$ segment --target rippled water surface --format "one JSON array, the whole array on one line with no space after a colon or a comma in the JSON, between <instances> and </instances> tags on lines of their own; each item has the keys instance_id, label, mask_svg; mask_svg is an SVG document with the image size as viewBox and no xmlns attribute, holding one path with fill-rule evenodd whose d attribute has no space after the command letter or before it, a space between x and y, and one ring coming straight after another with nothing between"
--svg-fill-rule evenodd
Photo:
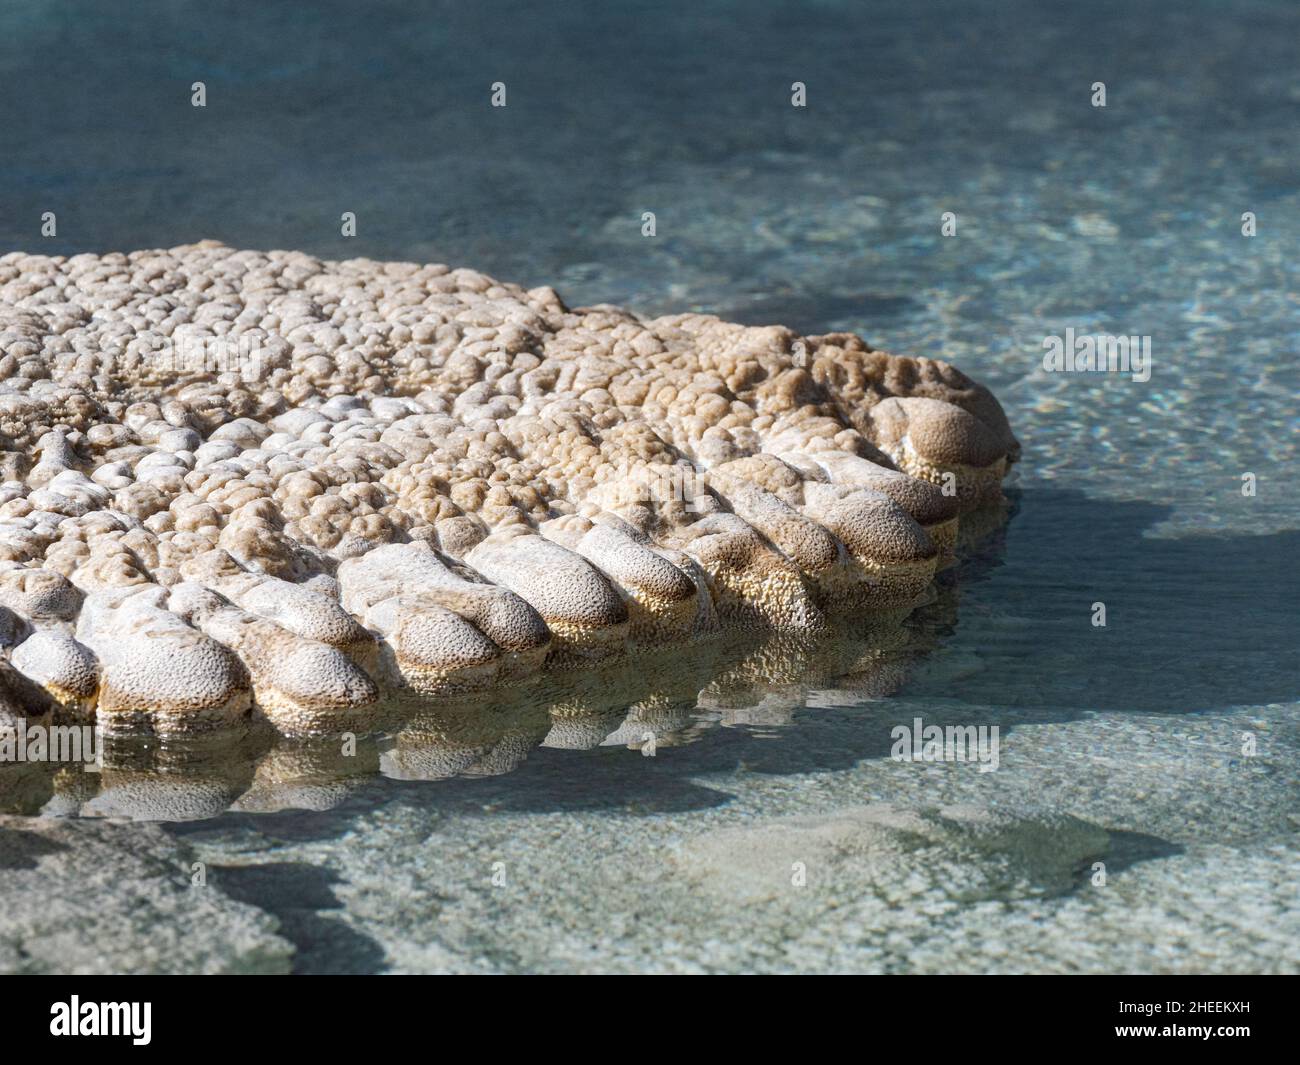
<instances>
[{"instance_id":1,"label":"rippled water surface","mask_svg":"<svg viewBox=\"0 0 1300 1065\"><path fill-rule=\"evenodd\" d=\"M232 245L465 264L524 284L554 284L573 305L615 301L651 314L691 308L809 331L855 330L885 349L947 357L995 389L1026 449L1010 485L1011 520L970 543L929 602L908 617L873 619L820 644L718 644L473 706L431 707L342 760L336 748L251 736L213 751L114 751L102 776L0 766L0 896L0 968L395 970L1295 971L1299 969L1300 543L1296 401L1300 391L1300 7L1288 2L1156 2L1142 4L670 3L255 5L137 2L130 10L36 2L0 10L0 243L6 249L102 252L216 237ZM1066 331L1150 337L1152 377L1044 373L1043 339ZM999 728L999 766L893 761L891 729L914 721ZM51 913L78 930L71 943L40 931ZM74 904L92 874L104 915ZM148 904L150 928L105 921ZM487 106L493 81L507 83L508 107ZM39 237L45 210L58 212L59 237ZM339 237L340 212L356 212L358 236ZM188 105L195 80L207 83L208 108ZM792 82L806 82L808 107L790 106ZM206 872L202 895L187 886L196 861ZM657 236L641 236L642 212L656 213ZM1094 82L1106 83L1107 107L1091 107Z\"/></svg>"}]
</instances>

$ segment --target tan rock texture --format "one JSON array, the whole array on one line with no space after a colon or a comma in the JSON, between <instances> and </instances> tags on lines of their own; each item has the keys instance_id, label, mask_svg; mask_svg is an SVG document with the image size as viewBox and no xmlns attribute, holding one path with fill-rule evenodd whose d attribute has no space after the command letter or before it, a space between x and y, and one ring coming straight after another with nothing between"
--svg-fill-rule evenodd
<instances>
[{"instance_id":1,"label":"tan rock texture","mask_svg":"<svg viewBox=\"0 0 1300 1065\"><path fill-rule=\"evenodd\" d=\"M782 327L745 327L695 313L646 319L612 306L570 309L551 288L523 289L463 268L363 260L323 261L302 253L241 251L206 242L172 249L56 258L12 252L0 260L0 654L66 712L126 730L186 733L258 713L290 733L363 725L387 684L430 695L494 686L542 667L580 666L638 645L692 640L731 624L776 631L823 630L838 612L904 607L922 594L955 545L960 522L995 499L1019 447L993 394L943 361L888 355L847 334L801 337Z\"/></svg>"}]
</instances>

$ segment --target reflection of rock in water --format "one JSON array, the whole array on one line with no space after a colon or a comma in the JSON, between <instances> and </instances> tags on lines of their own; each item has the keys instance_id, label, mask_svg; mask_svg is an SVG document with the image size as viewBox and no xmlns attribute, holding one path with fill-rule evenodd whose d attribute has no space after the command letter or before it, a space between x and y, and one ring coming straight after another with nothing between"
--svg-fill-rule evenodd
<instances>
[{"instance_id":1,"label":"reflection of rock in water","mask_svg":"<svg viewBox=\"0 0 1300 1065\"><path fill-rule=\"evenodd\" d=\"M715 672L724 649L721 640L699 642L688 657L676 651L645 652L573 679L574 683L564 684L564 695L547 707L553 724L544 744L551 748L588 749L607 743L615 734L628 737L621 742L638 747L650 734L656 745L673 743L673 735L691 723L699 692Z\"/></svg>"},{"instance_id":2,"label":"reflection of rock in water","mask_svg":"<svg viewBox=\"0 0 1300 1065\"><path fill-rule=\"evenodd\" d=\"M231 808L246 812L270 812L289 809L328 810L338 806L380 771L379 749L372 738L343 739L332 737L301 741L283 740L258 760L252 784Z\"/></svg>"},{"instance_id":3,"label":"reflection of rock in water","mask_svg":"<svg viewBox=\"0 0 1300 1065\"><path fill-rule=\"evenodd\" d=\"M942 575L920 606L839 618L829 631L759 635L731 630L693 645L688 655L677 648L650 649L572 670L540 673L522 680L512 691L429 697L404 689L388 693L379 718L383 730L369 734L290 739L263 725L164 743L148 737L102 737L103 771L40 763L0 763L0 813L186 821L213 817L229 809L252 814L293 809L322 811L337 807L378 775L396 780L427 781L511 773L538 747L578 751L602 746L653 749L699 742L719 726L767 728L794 724L796 712L827 706L851 706L892 695L906 682L910 669L956 627L961 580L980 579L1001 547L997 536L991 549Z\"/></svg>"},{"instance_id":4,"label":"reflection of rock in water","mask_svg":"<svg viewBox=\"0 0 1300 1065\"><path fill-rule=\"evenodd\" d=\"M639 702L631 707L617 728L602 740L604 746L624 746L639 750L646 747L650 752L660 747L669 747L691 742L695 739L703 724L699 719L696 699L673 698L665 695L654 695Z\"/></svg>"},{"instance_id":5,"label":"reflection of rock in water","mask_svg":"<svg viewBox=\"0 0 1300 1065\"><path fill-rule=\"evenodd\" d=\"M402 780L438 780L464 775L501 775L517 767L545 735L547 720L545 707L527 689L512 699L484 692L458 699L436 699L420 700L407 696L411 718L384 746L380 758L380 771L387 777Z\"/></svg>"},{"instance_id":6,"label":"reflection of rock in water","mask_svg":"<svg viewBox=\"0 0 1300 1065\"><path fill-rule=\"evenodd\" d=\"M894 694L906 679L909 664L936 644L937 619L956 616L956 591L946 580L923 606L913 612L905 609L841 620L834 631L819 636L781 637L762 642L721 673L700 693L699 707L714 711L723 725L790 725L795 712L807 706L853 704Z\"/></svg>"},{"instance_id":7,"label":"reflection of rock in water","mask_svg":"<svg viewBox=\"0 0 1300 1065\"><path fill-rule=\"evenodd\" d=\"M208 819L225 811L252 785L255 762L270 737L256 730L237 733L205 737L164 745L105 738L103 749L103 769L98 775L99 786L94 794L83 801L81 816L128 818L136 820L181 821Z\"/></svg>"}]
</instances>

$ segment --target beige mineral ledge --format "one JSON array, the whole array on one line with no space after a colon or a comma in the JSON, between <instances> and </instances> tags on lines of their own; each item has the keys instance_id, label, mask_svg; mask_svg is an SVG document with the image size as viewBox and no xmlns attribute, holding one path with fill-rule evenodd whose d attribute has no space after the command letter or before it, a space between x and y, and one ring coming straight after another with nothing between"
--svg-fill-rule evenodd
<instances>
[{"instance_id":1,"label":"beige mineral ledge","mask_svg":"<svg viewBox=\"0 0 1300 1065\"><path fill-rule=\"evenodd\" d=\"M262 715L288 734L368 727L387 689L434 697L512 684L543 669L587 669L632 647L692 642L732 625L773 632L824 631L840 613L896 609L921 597L957 542L959 522L1001 496L1001 482L1019 447L994 396L945 362L882 354L848 333L803 337L777 326L753 329L695 313L647 319L611 306L568 309L551 288L522 289L466 269L242 251L210 242L164 250L54 258L13 252L0 258L0 644L6 712L97 720L108 730L183 734Z\"/></svg>"}]
</instances>

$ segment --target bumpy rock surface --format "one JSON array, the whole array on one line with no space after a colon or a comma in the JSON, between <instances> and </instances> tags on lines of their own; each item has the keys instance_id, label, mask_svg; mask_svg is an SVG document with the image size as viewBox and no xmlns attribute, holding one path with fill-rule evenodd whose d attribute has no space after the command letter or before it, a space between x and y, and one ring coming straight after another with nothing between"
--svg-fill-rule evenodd
<instances>
[{"instance_id":1,"label":"bumpy rock surface","mask_svg":"<svg viewBox=\"0 0 1300 1065\"><path fill-rule=\"evenodd\" d=\"M886 355L848 334L801 337L782 327L749 328L695 313L646 320L612 306L568 309L550 288L522 289L465 269L363 260L324 262L301 253L237 251L208 242L162 251L52 258L15 253L0 257L0 653L69 717L96 717L110 729L184 733L261 713L289 733L364 726L384 684L435 694L499 685L541 667L588 662L636 645L690 640L728 623L768 630L819 630L836 611L904 606L922 593L956 541L959 517L994 499L1019 447L994 396L943 362ZM6 684L6 699L23 702L23 685Z\"/></svg>"}]
</instances>

